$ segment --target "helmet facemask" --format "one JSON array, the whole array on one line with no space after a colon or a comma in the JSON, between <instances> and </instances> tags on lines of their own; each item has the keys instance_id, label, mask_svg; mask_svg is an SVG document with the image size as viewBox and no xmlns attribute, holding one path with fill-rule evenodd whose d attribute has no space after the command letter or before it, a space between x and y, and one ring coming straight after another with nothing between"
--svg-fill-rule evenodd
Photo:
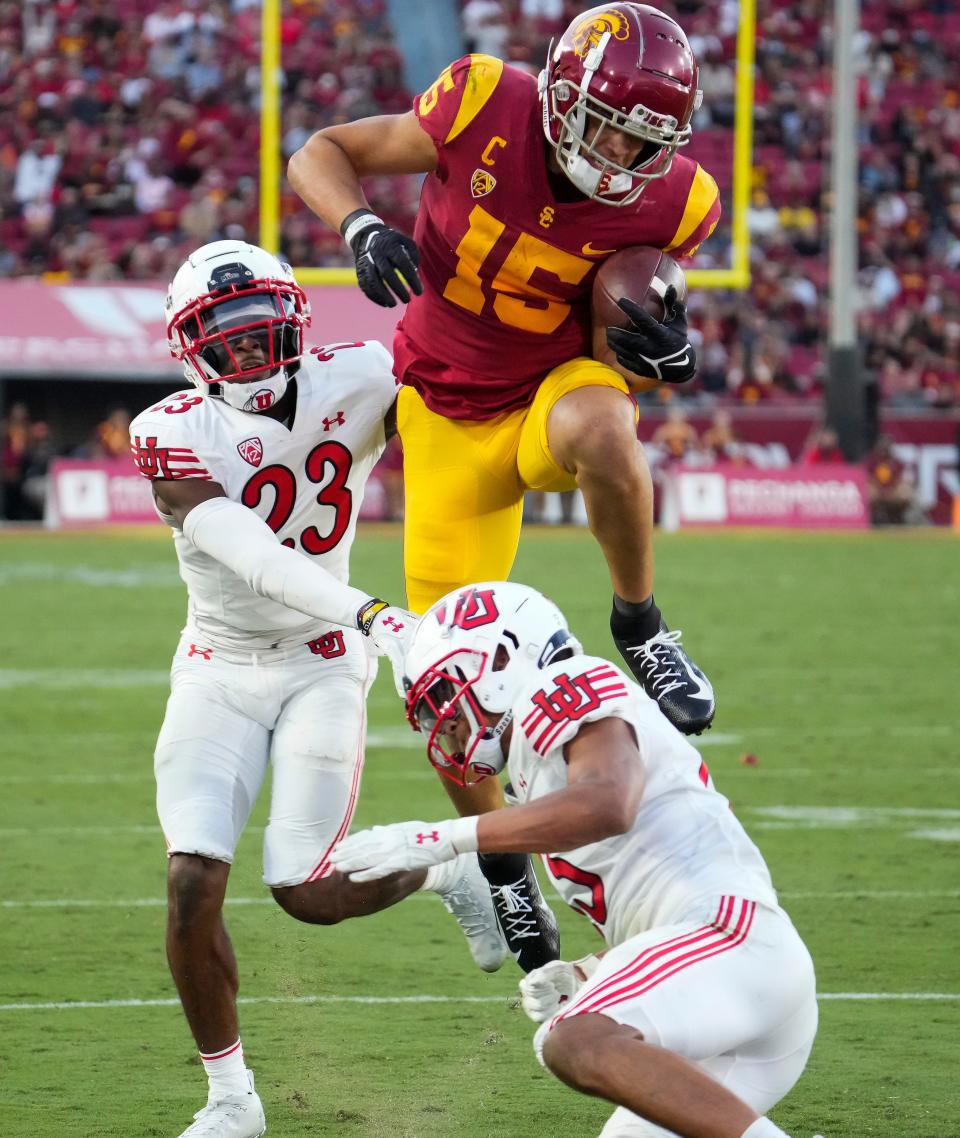
<instances>
[{"instance_id":1,"label":"helmet facemask","mask_svg":"<svg viewBox=\"0 0 960 1138\"><path fill-rule=\"evenodd\" d=\"M226 293L209 293L197 299L172 322L171 333L179 339L184 362L201 374L207 383L220 385L219 394L229 403L247 410L266 410L282 397L289 380L299 368L302 351L302 327L292 319L301 308L299 286L276 282L252 282L251 287ZM259 346L262 359L243 365L241 344L251 339ZM230 390L236 386L251 390Z\"/></svg>"},{"instance_id":2,"label":"helmet facemask","mask_svg":"<svg viewBox=\"0 0 960 1138\"><path fill-rule=\"evenodd\" d=\"M299 370L303 348L303 328L310 323L310 305L302 289L293 278L290 269L260 248L241 243L219 242L198 249L178 271L167 298L168 336L171 353L183 362L185 375L197 386L240 410L264 411L275 405L286 391L290 378Z\"/></svg>"},{"instance_id":3,"label":"helmet facemask","mask_svg":"<svg viewBox=\"0 0 960 1138\"><path fill-rule=\"evenodd\" d=\"M604 204L621 207L635 202L650 182L669 173L677 149L689 141L691 130L689 125L679 129L675 117L662 115L640 105L625 113L590 95L586 89L562 79L550 85L545 94L552 115L559 124L559 135L554 149L562 170L581 193ZM624 166L596 149L605 133L611 129L635 138L641 151L631 166ZM575 92L575 98L570 102L570 92Z\"/></svg>"},{"instance_id":4,"label":"helmet facemask","mask_svg":"<svg viewBox=\"0 0 960 1138\"><path fill-rule=\"evenodd\" d=\"M512 719L512 710L508 708L491 724L490 719L498 713L486 713L473 687L488 668L489 654L482 651L459 649L450 653L426 671L410 689L406 700L407 717L414 730L428 735L427 750L429 761L442 775L460 786L471 785L499 772L505 761L501 740ZM470 731L462 743L453 733L462 717Z\"/></svg>"},{"instance_id":5,"label":"helmet facemask","mask_svg":"<svg viewBox=\"0 0 960 1138\"><path fill-rule=\"evenodd\" d=\"M464 787L500 772L506 761L504 738L513 721L514 701L542 668L583 651L558 609L546 598L525 586L501 582L468 586L441 599L421 619L407 658L412 677L406 700L407 718L414 730L426 734L429 760L443 776Z\"/></svg>"}]
</instances>

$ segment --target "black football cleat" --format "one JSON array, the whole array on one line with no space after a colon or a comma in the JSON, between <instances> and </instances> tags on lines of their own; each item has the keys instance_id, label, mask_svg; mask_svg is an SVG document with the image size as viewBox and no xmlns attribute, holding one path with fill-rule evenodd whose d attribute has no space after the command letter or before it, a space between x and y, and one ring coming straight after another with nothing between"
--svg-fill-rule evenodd
<instances>
[{"instance_id":1,"label":"black football cleat","mask_svg":"<svg viewBox=\"0 0 960 1138\"><path fill-rule=\"evenodd\" d=\"M670 722L685 735L699 734L710 727L715 714L715 699L712 686L706 676L681 647L679 631L669 631L661 620L659 632L643 642L624 632L622 619L611 630L617 647L636 679Z\"/></svg>"},{"instance_id":2,"label":"black football cleat","mask_svg":"<svg viewBox=\"0 0 960 1138\"><path fill-rule=\"evenodd\" d=\"M498 921L510 952L521 969L527 973L560 957L560 937L556 918L543 898L529 854L480 855L480 867L489 885Z\"/></svg>"}]
</instances>

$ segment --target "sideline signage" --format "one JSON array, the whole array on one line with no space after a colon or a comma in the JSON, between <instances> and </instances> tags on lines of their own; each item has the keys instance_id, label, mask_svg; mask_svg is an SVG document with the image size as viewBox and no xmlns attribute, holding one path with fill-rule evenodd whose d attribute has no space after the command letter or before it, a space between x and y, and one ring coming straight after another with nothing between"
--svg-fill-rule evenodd
<instances>
[{"instance_id":1,"label":"sideline signage","mask_svg":"<svg viewBox=\"0 0 960 1138\"><path fill-rule=\"evenodd\" d=\"M661 517L665 529L688 525L721 526L775 526L799 528L866 528L869 524L865 474L860 467L828 464L762 470L734 464L725 464L712 467L675 468L667 474Z\"/></svg>"}]
</instances>

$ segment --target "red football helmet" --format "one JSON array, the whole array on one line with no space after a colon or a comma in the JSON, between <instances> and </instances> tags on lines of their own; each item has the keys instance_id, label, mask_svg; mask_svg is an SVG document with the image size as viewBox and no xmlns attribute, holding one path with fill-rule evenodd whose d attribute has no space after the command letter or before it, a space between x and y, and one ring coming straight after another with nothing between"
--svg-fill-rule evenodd
<instances>
[{"instance_id":1,"label":"red football helmet","mask_svg":"<svg viewBox=\"0 0 960 1138\"><path fill-rule=\"evenodd\" d=\"M635 201L650 181L668 173L676 150L690 141L690 119L703 98L698 86L698 66L683 30L674 20L654 7L636 2L596 7L575 18L548 54L547 64L539 79L544 131L565 174L584 195L608 205L623 206ZM597 150L596 145L608 128L634 137L642 150L631 166L624 166Z\"/></svg>"}]
</instances>

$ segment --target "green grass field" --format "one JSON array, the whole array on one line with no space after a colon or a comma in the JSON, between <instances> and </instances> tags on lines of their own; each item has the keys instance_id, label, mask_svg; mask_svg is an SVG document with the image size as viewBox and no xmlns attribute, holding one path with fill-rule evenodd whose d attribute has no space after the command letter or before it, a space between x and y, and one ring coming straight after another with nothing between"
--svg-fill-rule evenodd
<instances>
[{"instance_id":1,"label":"green grass field","mask_svg":"<svg viewBox=\"0 0 960 1138\"><path fill-rule=\"evenodd\" d=\"M949 533L676 534L658 538L658 602L718 689L718 716L702 747L716 781L768 858L784 903L812 948L822 1000L820 1035L805 1077L772 1116L796 1138L946 1138L960 1134L956 1105L960 978L960 778L953 712L957 702L958 543ZM205 1083L166 968L163 947L165 857L153 807L152 748L166 697L166 672L186 606L170 543L160 528L132 534L0 534L3 619L0 628L0 1132L7 1138L175 1136L202 1102ZM270 903L260 880L261 802L240 847L226 912L240 963L244 1045L265 1103L270 1135L417 1138L592 1138L609 1108L566 1089L539 1068L530 1049L532 1027L512 1002L519 973L511 964L492 977L475 970L453 923L432 896L416 896L388 913L325 930L298 925ZM384 668L372 695L370 747L357 824L450 815L447 799L405 725ZM600 554L581 531L530 530L514 576L546 591L561 605L590 652L613 653L605 626L609 591ZM388 528L361 529L354 556L354 584L399 599L400 534ZM560 914L566 956L579 956L596 945L587 924L565 910Z\"/></svg>"}]
</instances>

